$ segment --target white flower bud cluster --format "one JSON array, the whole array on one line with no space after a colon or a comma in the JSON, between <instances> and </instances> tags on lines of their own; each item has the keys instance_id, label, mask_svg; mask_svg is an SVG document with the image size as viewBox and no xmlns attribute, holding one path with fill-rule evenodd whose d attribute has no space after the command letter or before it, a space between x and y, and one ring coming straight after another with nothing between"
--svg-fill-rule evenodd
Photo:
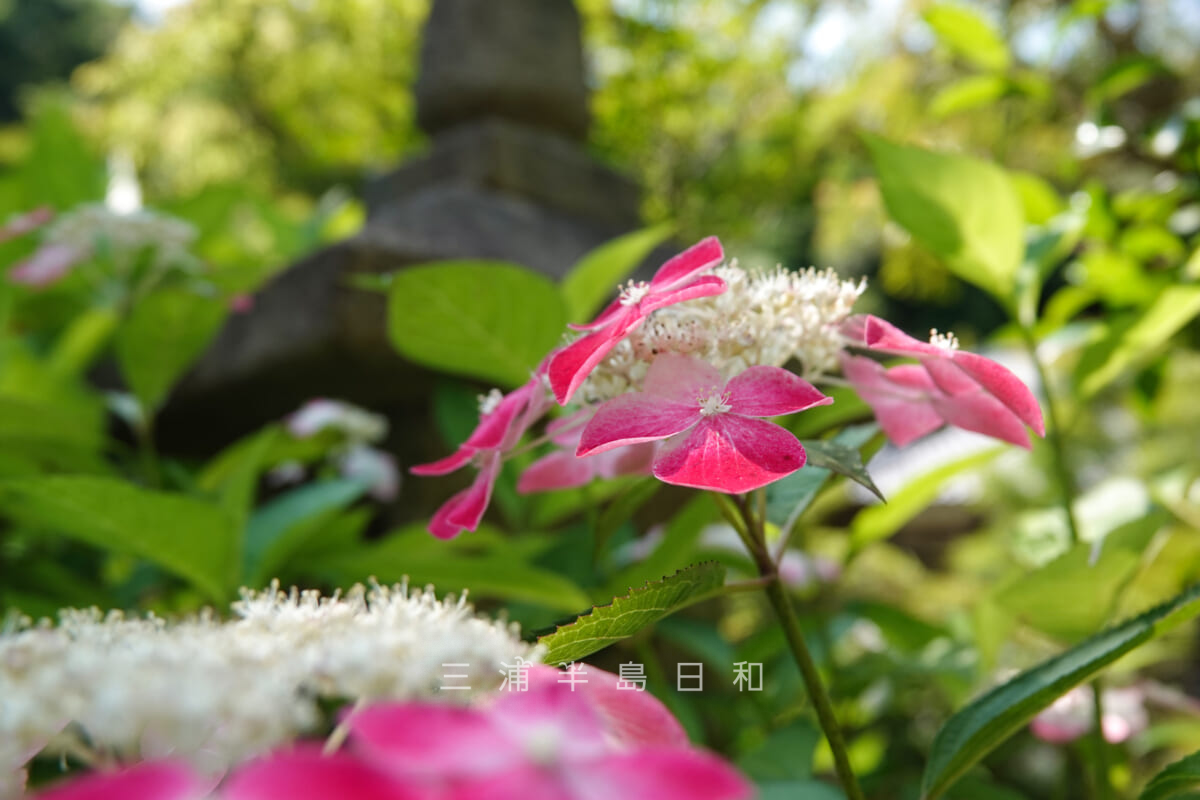
<instances>
[{"instance_id":1,"label":"white flower bud cluster","mask_svg":"<svg viewBox=\"0 0 1200 800\"><path fill-rule=\"evenodd\" d=\"M119 270L131 268L144 253L148 254L151 267L157 269L176 268L194 270L200 263L188 252L197 235L194 227L182 220L145 210L120 215L102 204L87 204L59 216L46 230L45 243L69 246L81 254L105 254Z\"/></svg>"},{"instance_id":2,"label":"white flower bud cluster","mask_svg":"<svg viewBox=\"0 0 1200 800\"><path fill-rule=\"evenodd\" d=\"M438 600L431 590L410 590L406 585L355 587L343 596L323 597L314 591L282 593L275 584L265 592L245 591L233 608L235 618L222 622L209 613L172 623L155 617L135 618L92 610L63 610L57 627L46 621L31 627L27 622L0 636L0 799L14 791L22 764L38 752L69 753L102 761L172 756L186 758L202 768L217 770L287 742L315 728L322 720L318 701L428 698L444 686L465 686L471 689L446 693L459 698L498 686L504 665L519 657L536 662L541 650L522 642L515 626L477 617L464 599ZM450 681L450 672L464 677Z\"/></svg>"},{"instance_id":3,"label":"white flower bud cluster","mask_svg":"<svg viewBox=\"0 0 1200 800\"><path fill-rule=\"evenodd\" d=\"M794 358L799 361L803 377L812 380L836 368L843 341L838 329L865 288L865 281L844 281L831 269L821 271L811 268L796 273L781 268L751 273L732 262L712 270L729 285L725 293L675 304L658 310L622 341L585 381L581 394L588 402L600 402L640 387L650 362L664 352L695 354L716 366L727 379L754 365L782 366Z\"/></svg>"}]
</instances>

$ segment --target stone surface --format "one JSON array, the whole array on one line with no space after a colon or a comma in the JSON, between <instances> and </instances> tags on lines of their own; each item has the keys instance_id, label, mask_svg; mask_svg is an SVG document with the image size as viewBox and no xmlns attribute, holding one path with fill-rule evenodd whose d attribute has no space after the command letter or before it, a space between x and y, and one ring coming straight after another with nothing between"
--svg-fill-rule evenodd
<instances>
[{"instance_id":1,"label":"stone surface","mask_svg":"<svg viewBox=\"0 0 1200 800\"><path fill-rule=\"evenodd\" d=\"M585 139L589 120L578 12L571 0L437 0L432 6L422 46L420 75L416 87L419 125L429 133L436 133L468 121L492 116L505 118L556 131L579 140Z\"/></svg>"}]
</instances>

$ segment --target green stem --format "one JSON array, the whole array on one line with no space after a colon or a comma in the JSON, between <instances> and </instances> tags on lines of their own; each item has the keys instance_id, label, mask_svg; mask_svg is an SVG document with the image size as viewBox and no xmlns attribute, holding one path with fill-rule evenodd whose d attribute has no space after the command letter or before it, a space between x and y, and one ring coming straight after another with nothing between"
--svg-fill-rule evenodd
<instances>
[{"instance_id":1,"label":"green stem","mask_svg":"<svg viewBox=\"0 0 1200 800\"><path fill-rule=\"evenodd\" d=\"M1026 348L1033 363L1043 390L1049 425L1046 437L1052 449L1054 467L1060 488L1062 505L1066 514L1071 543L1076 544L1081 541L1078 523L1073 508L1073 499L1076 494L1075 484L1067 457L1061 418L1045 366L1042 362L1037 350L1038 344L1030 327L1022 325L1021 328Z\"/></svg>"},{"instance_id":2,"label":"green stem","mask_svg":"<svg viewBox=\"0 0 1200 800\"><path fill-rule=\"evenodd\" d=\"M850 762L844 736L815 662L806 644L789 597L778 575L776 563L771 559L766 546L762 517L755 517L746 496L734 496L733 503L741 517L740 524L734 524L759 568L762 577L766 582L764 589L784 632L794 659L800 670L807 693L815 709L819 723L829 743L837 775L848 800L865 800Z\"/></svg>"},{"instance_id":3,"label":"green stem","mask_svg":"<svg viewBox=\"0 0 1200 800\"><path fill-rule=\"evenodd\" d=\"M1093 723L1091 734L1094 749L1095 793L1097 800L1108 800L1112 795L1109 779L1108 744L1103 733L1103 714L1102 689L1100 680L1096 679L1091 686L1093 713Z\"/></svg>"}]
</instances>

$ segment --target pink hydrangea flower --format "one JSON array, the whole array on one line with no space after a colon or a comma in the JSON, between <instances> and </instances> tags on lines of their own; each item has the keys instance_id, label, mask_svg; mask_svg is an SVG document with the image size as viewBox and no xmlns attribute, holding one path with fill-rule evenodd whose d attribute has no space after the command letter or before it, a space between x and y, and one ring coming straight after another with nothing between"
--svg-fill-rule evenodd
<instances>
[{"instance_id":1,"label":"pink hydrangea flower","mask_svg":"<svg viewBox=\"0 0 1200 800\"><path fill-rule=\"evenodd\" d=\"M0 228L0 243L30 233L48 222L54 217L54 211L50 207L44 206L28 212L10 217Z\"/></svg>"},{"instance_id":2,"label":"pink hydrangea flower","mask_svg":"<svg viewBox=\"0 0 1200 800\"><path fill-rule=\"evenodd\" d=\"M1092 691L1091 687L1076 687L1057 699L1052 705L1037 715L1030 724L1032 733L1044 741L1056 744L1071 742L1083 736L1093 728L1094 718ZM1141 688L1133 687L1106 689L1102 691L1102 706L1104 710L1101 727L1105 740L1112 744L1121 743L1148 728L1149 720L1145 705L1145 693Z\"/></svg>"},{"instance_id":3,"label":"pink hydrangea flower","mask_svg":"<svg viewBox=\"0 0 1200 800\"><path fill-rule=\"evenodd\" d=\"M655 310L683 301L723 293L727 287L723 279L713 275L697 274L720 263L725 256L717 237L709 237L664 263L649 282L629 283L620 294L591 324L571 327L590 332L556 353L548 364L549 382L557 402L566 404L594 367L630 332Z\"/></svg>"},{"instance_id":4,"label":"pink hydrangea flower","mask_svg":"<svg viewBox=\"0 0 1200 800\"><path fill-rule=\"evenodd\" d=\"M887 369L867 358L842 354L842 369L848 381L875 412L883 430L893 442L902 446L946 424L991 436L1029 449L1030 441L1025 425L1044 437L1045 429L1040 407L1029 388L1008 369L987 358L957 349L954 337L934 334L932 343L921 342L875 316L866 315L849 318L841 330L851 343L877 352L915 358L920 365L903 365Z\"/></svg>"},{"instance_id":5,"label":"pink hydrangea flower","mask_svg":"<svg viewBox=\"0 0 1200 800\"><path fill-rule=\"evenodd\" d=\"M668 353L656 359L647 371L643 392L621 395L603 404L583 431L577 455L584 456L638 443L667 440L653 461L652 474L666 483L733 493L747 492L792 473L804 466L807 454L795 436L779 426L759 418L789 414L834 401L788 370L766 366L752 366L726 383L715 368L698 358Z\"/></svg>"},{"instance_id":6,"label":"pink hydrangea flower","mask_svg":"<svg viewBox=\"0 0 1200 800\"><path fill-rule=\"evenodd\" d=\"M438 796L433 791L399 775L386 764L376 763L349 752L323 754L318 746L307 746L266 756L244 766L227 781L220 794L221 800L328 800L332 798L353 798L357 800L433 800Z\"/></svg>"},{"instance_id":7,"label":"pink hydrangea flower","mask_svg":"<svg viewBox=\"0 0 1200 800\"><path fill-rule=\"evenodd\" d=\"M516 487L521 494L573 488L585 485L596 478L609 479L625 475L649 474L657 445L653 443L638 444L582 458L575 454L585 424L591 418L593 411L586 409L576 414L551 422L546 428L552 442L560 448L540 458L524 470Z\"/></svg>"},{"instance_id":8,"label":"pink hydrangea flower","mask_svg":"<svg viewBox=\"0 0 1200 800\"><path fill-rule=\"evenodd\" d=\"M199 800L208 796L214 781L200 778L188 765L176 762L145 762L114 772L95 772L65 781L38 794L38 800L112 800L117 797L123 800Z\"/></svg>"},{"instance_id":9,"label":"pink hydrangea flower","mask_svg":"<svg viewBox=\"0 0 1200 800\"><path fill-rule=\"evenodd\" d=\"M620 797L635 800L731 800L751 797L752 789L739 774L715 757L691 748L673 718L650 696L633 690L616 697L615 676L603 681L599 670L586 669L587 683L576 683L576 690L558 680L564 673L546 668L532 668L527 690L501 694L485 707L473 709L426 703L376 706L355 714L350 720L354 746L370 760L429 785L442 782L447 800L518 800L535 796L563 800L596 800ZM597 689L587 688L596 680Z\"/></svg>"},{"instance_id":10,"label":"pink hydrangea flower","mask_svg":"<svg viewBox=\"0 0 1200 800\"><path fill-rule=\"evenodd\" d=\"M514 447L527 430L542 417L551 406L539 371L527 384L499 398L482 412L478 426L454 454L440 460L410 468L413 474L425 476L448 474L473 463L479 471L471 486L454 495L440 507L431 520L428 530L439 538L453 538L464 530L475 531L489 503L496 478L500 471L503 453Z\"/></svg>"},{"instance_id":11,"label":"pink hydrangea flower","mask_svg":"<svg viewBox=\"0 0 1200 800\"><path fill-rule=\"evenodd\" d=\"M11 282L38 288L49 286L61 280L69 274L74 267L86 257L84 253L67 244L48 244L42 246L28 258L16 266L7 275Z\"/></svg>"}]
</instances>

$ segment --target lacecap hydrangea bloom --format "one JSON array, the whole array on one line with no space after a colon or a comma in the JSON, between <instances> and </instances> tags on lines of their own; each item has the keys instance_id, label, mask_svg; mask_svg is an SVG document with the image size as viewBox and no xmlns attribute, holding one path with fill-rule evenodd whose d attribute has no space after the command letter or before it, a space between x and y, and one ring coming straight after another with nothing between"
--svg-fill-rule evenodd
<instances>
[{"instance_id":1,"label":"lacecap hydrangea bloom","mask_svg":"<svg viewBox=\"0 0 1200 800\"><path fill-rule=\"evenodd\" d=\"M266 751L315 729L322 721L321 701L372 701L433 697L445 680L445 663L464 664L462 684L478 692L500 685L502 664L538 660L540 650L519 640L517 627L477 617L463 598L439 600L430 592L400 586L356 586L345 594L325 598L315 591L283 592L275 585L263 592L244 591L227 622L207 613L177 622L89 610L63 610L58 624L25 622L0 636L0 775L11 777L37 752L66 753L102 763L166 757L187 760L203 770L216 770Z\"/></svg>"},{"instance_id":2,"label":"lacecap hydrangea bloom","mask_svg":"<svg viewBox=\"0 0 1200 800\"><path fill-rule=\"evenodd\" d=\"M551 409L561 405L568 412L548 425L547 436L558 449L535 461L518 483L520 491L540 491L581 485L596 477L651 473L663 482L727 493L749 492L803 468L807 456L795 435L769 420L833 402L812 384L836 380L850 385L875 412L885 433L900 446L949 424L1029 447L1027 427L1044 436L1040 407L1029 389L1006 368L980 355L959 351L953 337L934 334L929 344L915 339L876 317L852 314L866 283L841 279L830 269L747 271L734 262L726 263L720 243L712 236L667 261L648 282L630 282L618 288L618 296L592 323L575 325L565 344L548 354L526 384L506 395L495 391L481 400L479 427L452 456L411 470L418 475L441 475L471 464L479 471L473 485L452 497L434 516L429 530L445 539L476 528L483 517L500 467ZM886 367L870 356L911 358L917 363Z\"/></svg>"}]
</instances>

